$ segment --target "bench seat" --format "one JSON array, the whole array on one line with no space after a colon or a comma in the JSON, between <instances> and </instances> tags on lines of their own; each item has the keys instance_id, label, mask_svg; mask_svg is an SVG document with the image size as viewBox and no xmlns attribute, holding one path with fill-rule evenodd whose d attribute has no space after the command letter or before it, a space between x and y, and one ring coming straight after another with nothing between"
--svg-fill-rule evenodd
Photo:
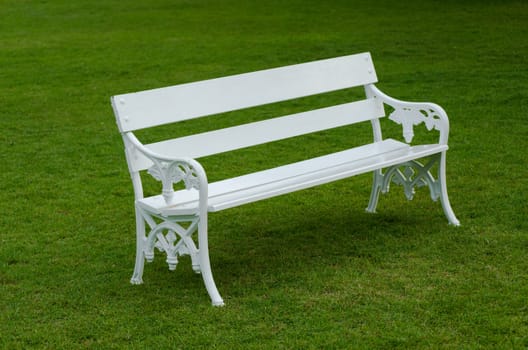
<instances>
[{"instance_id":1,"label":"bench seat","mask_svg":"<svg viewBox=\"0 0 528 350\"><path fill-rule=\"evenodd\" d=\"M436 144L413 146L391 139L380 141L335 153L282 166L215 182L209 184L208 211L214 212L307 188L352 176L434 154L447 150L447 145ZM138 201L138 205L150 212L165 216L195 215L198 211L198 191L179 190L175 192L173 202L168 206L162 195L151 196Z\"/></svg>"}]
</instances>

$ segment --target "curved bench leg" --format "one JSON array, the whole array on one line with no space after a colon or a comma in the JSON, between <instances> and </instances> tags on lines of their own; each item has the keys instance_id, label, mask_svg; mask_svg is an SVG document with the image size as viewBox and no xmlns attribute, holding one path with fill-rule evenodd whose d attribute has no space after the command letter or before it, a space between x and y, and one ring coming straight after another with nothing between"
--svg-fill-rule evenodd
<instances>
[{"instance_id":1,"label":"curved bench leg","mask_svg":"<svg viewBox=\"0 0 528 350\"><path fill-rule=\"evenodd\" d=\"M448 198L446 180L446 152L442 152L438 169L438 180L440 184L440 197L442 206L445 214L450 224L455 226L459 226L460 224L459 220L457 219L451 206Z\"/></svg>"},{"instance_id":2,"label":"curved bench leg","mask_svg":"<svg viewBox=\"0 0 528 350\"><path fill-rule=\"evenodd\" d=\"M368 206L366 209L367 212L372 213L376 213L376 210L378 202L382 184L383 176L382 171L380 168L379 170L375 170L373 173L373 181L370 198Z\"/></svg>"},{"instance_id":3,"label":"curved bench leg","mask_svg":"<svg viewBox=\"0 0 528 350\"><path fill-rule=\"evenodd\" d=\"M452 209L448 198L446 182L446 151L430 157L432 158L424 165L415 160L410 161L388 167L385 172L377 169L374 173L374 181L371 193L369 204L366 210L368 212L375 213L380 193L387 193L391 182L398 184L403 186L407 199L413 199L415 187L428 186L431 194L431 198L435 201L440 197L444 213L450 224L459 226L460 222L456 217ZM435 164L438 164L438 177L436 181L429 171Z\"/></svg>"},{"instance_id":4,"label":"curved bench leg","mask_svg":"<svg viewBox=\"0 0 528 350\"><path fill-rule=\"evenodd\" d=\"M133 284L142 284L143 282L142 277L144 268L145 258L144 253L145 231L145 222L140 214L136 208L136 255L135 266L134 270L133 275L130 281Z\"/></svg>"},{"instance_id":5,"label":"curved bench leg","mask_svg":"<svg viewBox=\"0 0 528 350\"><path fill-rule=\"evenodd\" d=\"M194 272L201 273L206 288L212 303L215 306L223 306L224 302L216 286L211 269L211 264L209 260L209 248L207 238L207 214L195 218L183 217L163 218L162 222L158 224L152 219L148 213L144 212L140 209L136 208L137 217L136 218L137 233L136 252L136 264L134 268L134 273L130 281L133 284L139 284L143 283L143 271L145 264L145 260L151 261L154 257L154 253L153 249L157 248L167 253L167 261L171 270L174 270L178 261L177 255L191 255L191 258ZM199 248L196 247L191 237L198 227L198 240ZM185 229L177 223L180 221L192 221L191 225ZM152 229L147 238L146 233L145 219ZM181 239L177 240L175 233L179 235ZM168 232L167 236L163 232Z\"/></svg>"},{"instance_id":6,"label":"curved bench leg","mask_svg":"<svg viewBox=\"0 0 528 350\"><path fill-rule=\"evenodd\" d=\"M219 293L213 278L210 263L208 245L207 220L207 211L198 217L159 217L164 220L157 224L149 214L136 207L137 219L136 217L137 232L136 261L133 275L130 282L134 284L139 284L143 283L142 277L144 268L145 260L150 261L154 258L154 248L163 251L167 254L167 261L171 270L174 270L178 261L177 257L180 255L191 255L192 267L194 271L201 274L207 291L214 306L223 306L224 302ZM198 229L198 241L199 247L197 248L191 236ZM179 225L179 222L190 222L190 226L186 229ZM151 230L146 237L146 222L150 226Z\"/></svg>"},{"instance_id":7,"label":"curved bench leg","mask_svg":"<svg viewBox=\"0 0 528 350\"><path fill-rule=\"evenodd\" d=\"M210 263L208 245L208 235L207 231L208 227L207 222L207 215L201 217L198 227L199 255L199 259L200 269L205 286L208 293L211 299L213 306L223 306L224 302L222 298L219 293L213 278Z\"/></svg>"}]
</instances>

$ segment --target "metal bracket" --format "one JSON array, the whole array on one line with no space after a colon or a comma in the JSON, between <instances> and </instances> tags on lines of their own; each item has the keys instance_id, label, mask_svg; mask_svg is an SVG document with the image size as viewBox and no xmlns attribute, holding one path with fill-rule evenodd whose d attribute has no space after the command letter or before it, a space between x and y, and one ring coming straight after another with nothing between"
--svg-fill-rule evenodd
<instances>
[{"instance_id":1,"label":"metal bracket","mask_svg":"<svg viewBox=\"0 0 528 350\"><path fill-rule=\"evenodd\" d=\"M403 186L405 194L408 200L412 200L414 196L416 187L422 187L427 185L429 188L431 197L433 201L437 201L441 194L441 190L440 183L431 175L430 170L440 159L440 155L434 155L425 165L415 160L395 165L387 168L384 174L381 174L378 184L382 193L387 193L389 190L391 182Z\"/></svg>"},{"instance_id":2,"label":"metal bracket","mask_svg":"<svg viewBox=\"0 0 528 350\"><path fill-rule=\"evenodd\" d=\"M151 229L149 233L144 237L143 250L146 262L152 262L154 258L154 248L157 248L160 252L164 252L167 256L166 261L170 270L175 270L178 263L178 256L190 255L193 269L196 273L200 273L201 269L198 257L199 250L191 236L197 231L199 219L198 217L192 216L187 218L183 217L177 220L181 222L186 221L191 223L186 229L174 220L169 221L165 220L158 224L151 215L142 210L139 212Z\"/></svg>"}]
</instances>

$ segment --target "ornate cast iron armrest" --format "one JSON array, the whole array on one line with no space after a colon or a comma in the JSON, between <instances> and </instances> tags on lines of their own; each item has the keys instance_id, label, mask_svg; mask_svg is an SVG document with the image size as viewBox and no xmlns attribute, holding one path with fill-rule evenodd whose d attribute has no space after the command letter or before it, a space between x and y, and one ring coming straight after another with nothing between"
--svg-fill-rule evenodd
<instances>
[{"instance_id":1,"label":"ornate cast iron armrest","mask_svg":"<svg viewBox=\"0 0 528 350\"><path fill-rule=\"evenodd\" d=\"M200 206L206 208L207 204L208 190L208 184L205 171L199 162L191 158L186 157L180 158L167 157L154 152L145 147L135 136L133 133L129 132L125 134L126 139L136 151L141 153L150 160L154 164L148 169L148 173L157 180L162 182L162 193L166 203L171 204L174 193L173 185L181 181L184 183L186 189L195 189L199 191Z\"/></svg>"},{"instance_id":2,"label":"ornate cast iron armrest","mask_svg":"<svg viewBox=\"0 0 528 350\"><path fill-rule=\"evenodd\" d=\"M428 130L436 129L440 132L439 144L447 144L449 131L449 122L448 117L443 108L436 104L427 102L412 102L402 101L391 97L385 94L372 84L366 86L367 95L371 98L379 99L384 103L392 107L395 110L389 115L389 119L403 126L403 135L407 143L411 142L414 135L413 126L424 123Z\"/></svg>"}]
</instances>

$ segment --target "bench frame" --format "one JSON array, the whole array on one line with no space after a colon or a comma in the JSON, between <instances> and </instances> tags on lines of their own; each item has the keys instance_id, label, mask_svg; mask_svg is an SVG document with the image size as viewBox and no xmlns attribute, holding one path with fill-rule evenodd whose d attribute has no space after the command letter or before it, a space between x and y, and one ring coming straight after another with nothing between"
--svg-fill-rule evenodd
<instances>
[{"instance_id":1,"label":"bench frame","mask_svg":"<svg viewBox=\"0 0 528 350\"><path fill-rule=\"evenodd\" d=\"M445 171L449 123L446 112L437 104L400 101L384 94L374 84L377 79L369 52L347 56L146 91L113 96L111 101L125 146L125 151L135 195L136 227L136 261L131 283L141 284L145 261L153 261L155 248L166 253L169 269L175 270L180 255L190 255L194 272L201 273L213 306L224 305L213 278L210 264L208 242L208 213L217 211L367 172L374 172L373 184L367 211L372 213L376 211L380 193L387 193L391 182L402 185L407 198L412 200L415 187L428 186L433 200L440 199L449 224L460 225L448 200ZM203 167L195 158L278 140L317 131L370 120L373 130L373 144L343 152L210 184ZM146 145L139 141L132 131L159 125L347 88L363 85L366 96L366 100L229 128ZM412 143L414 126L424 123L428 130L436 129L439 133L438 144L409 147L404 143L383 139L379 119L385 116L384 105L392 106L393 111L388 118L402 126L405 142ZM161 195L144 198L140 172L144 170L162 183ZM185 189L174 192L174 183L184 183ZM429 171L436 165L438 169L436 179ZM305 167L320 167L315 171L306 171ZM197 231L198 246L192 238ZM418 160L425 157L429 160L424 164Z\"/></svg>"}]
</instances>

